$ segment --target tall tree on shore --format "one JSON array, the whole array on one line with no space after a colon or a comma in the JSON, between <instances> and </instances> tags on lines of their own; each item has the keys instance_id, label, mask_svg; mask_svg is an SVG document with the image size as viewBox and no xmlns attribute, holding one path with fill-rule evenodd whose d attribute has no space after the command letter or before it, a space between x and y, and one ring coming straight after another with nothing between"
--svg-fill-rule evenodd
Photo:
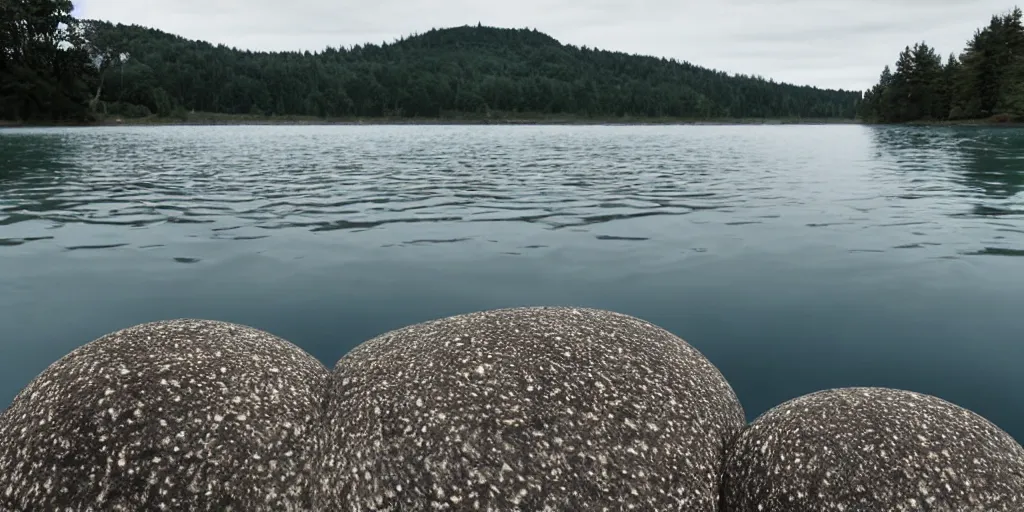
<instances>
[{"instance_id":1,"label":"tall tree on shore","mask_svg":"<svg viewBox=\"0 0 1024 512\"><path fill-rule=\"evenodd\" d=\"M937 120L954 118L954 114L953 110L954 100L957 94L957 81L962 72L960 61L952 52L948 57L946 62L942 67L939 92L940 96L940 102L945 113L945 116L934 116Z\"/></svg>"},{"instance_id":2,"label":"tall tree on shore","mask_svg":"<svg viewBox=\"0 0 1024 512\"><path fill-rule=\"evenodd\" d=\"M929 119L946 119L948 115L948 104L943 104L943 64L942 59L933 49L923 42L915 45L911 51L914 68L909 78L909 87L912 95L909 99L914 117Z\"/></svg>"},{"instance_id":3,"label":"tall tree on shore","mask_svg":"<svg viewBox=\"0 0 1024 512\"><path fill-rule=\"evenodd\" d=\"M0 4L0 118L17 120L36 119L83 119L87 117L85 102L88 81L93 75L89 69L88 54L84 51L76 20L71 15L73 7L71 0L3 0Z\"/></svg>"},{"instance_id":4,"label":"tall tree on shore","mask_svg":"<svg viewBox=\"0 0 1024 512\"><path fill-rule=\"evenodd\" d=\"M1022 19L1024 15L1020 8L1016 8L1003 19L1003 29L1005 33L1005 46L1008 50L1005 58L997 108L999 110L1018 117L1024 117L1024 23Z\"/></svg>"},{"instance_id":5,"label":"tall tree on shore","mask_svg":"<svg viewBox=\"0 0 1024 512\"><path fill-rule=\"evenodd\" d=\"M125 49L124 41L117 38L115 34L103 30L103 26L91 20L84 20L79 22L79 29L83 43L83 48L87 53L90 61L95 68L98 77L95 87L95 93L89 103L90 108L95 111L100 101L107 71L117 65L120 69L120 75L123 79L123 67L129 56Z\"/></svg>"},{"instance_id":6,"label":"tall tree on shore","mask_svg":"<svg viewBox=\"0 0 1024 512\"><path fill-rule=\"evenodd\" d=\"M860 115L866 120L880 122L902 122L922 120L961 119L979 119L995 116L999 119L1024 118L1024 27L1021 8L1015 8L1008 13L991 17L989 25L976 31L959 58L951 55L944 66L936 53L923 42L907 48L900 54L891 80L884 77L867 94L868 98L861 106Z\"/></svg>"},{"instance_id":7,"label":"tall tree on shore","mask_svg":"<svg viewBox=\"0 0 1024 512\"><path fill-rule=\"evenodd\" d=\"M875 121L884 121L881 117L884 113L889 111L888 107L891 102L891 97L892 92L891 85L893 81L893 75L889 66L887 64L880 75L878 83L866 92L858 110L858 115L863 118Z\"/></svg>"}]
</instances>

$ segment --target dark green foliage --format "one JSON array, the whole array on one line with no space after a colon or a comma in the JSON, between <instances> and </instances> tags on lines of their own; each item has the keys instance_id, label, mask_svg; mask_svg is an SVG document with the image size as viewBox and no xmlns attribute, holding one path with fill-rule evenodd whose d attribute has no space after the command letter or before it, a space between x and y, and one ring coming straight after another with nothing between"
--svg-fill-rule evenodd
<instances>
[{"instance_id":1,"label":"dark green foliage","mask_svg":"<svg viewBox=\"0 0 1024 512\"><path fill-rule=\"evenodd\" d=\"M95 70L90 61L76 20L71 17L72 4L70 0L0 0L0 119L23 120L84 120L90 117L87 109L88 83L95 78Z\"/></svg>"},{"instance_id":2,"label":"dark green foliage","mask_svg":"<svg viewBox=\"0 0 1024 512\"><path fill-rule=\"evenodd\" d=\"M297 115L329 117L362 116L438 117L450 114L499 115L503 113L565 114L583 116L685 117L690 118L770 117L853 118L861 93L780 84L757 77L735 76L676 61L568 46L534 30L501 29L475 26L436 30L387 44L338 49L330 48L318 53L265 53L245 51L189 40L152 29L89 21L90 31L108 55L129 54L128 60L104 67L101 99L107 102L129 102L166 116L176 109L231 114Z\"/></svg>"},{"instance_id":3,"label":"dark green foliage","mask_svg":"<svg viewBox=\"0 0 1024 512\"><path fill-rule=\"evenodd\" d=\"M150 109L145 106L119 102L106 104L106 109L105 113L114 116L121 116L127 118L143 118L152 115Z\"/></svg>"},{"instance_id":4,"label":"dark green foliage","mask_svg":"<svg viewBox=\"0 0 1024 512\"><path fill-rule=\"evenodd\" d=\"M781 84L758 77L730 75L682 62L564 45L537 31L469 26L432 31L388 44L326 50L318 53L264 53L239 50L186 39L152 29L71 18L71 0L0 0L0 118L18 120L85 120L93 112L126 117L156 115L187 120L189 111L252 115L441 117L446 115L559 114L594 117L756 118L760 117L853 118L861 93ZM929 96L916 107L930 111L937 100Z\"/></svg>"},{"instance_id":5,"label":"dark green foliage","mask_svg":"<svg viewBox=\"0 0 1024 512\"><path fill-rule=\"evenodd\" d=\"M866 93L859 114L865 120L884 123L929 120L994 118L1007 120L1024 118L1024 27L1021 10L1017 8L1001 16L993 16L988 26L976 32L959 59L951 55L944 65L932 49L922 42L906 49L899 56L894 74L886 66L878 84Z\"/></svg>"}]
</instances>

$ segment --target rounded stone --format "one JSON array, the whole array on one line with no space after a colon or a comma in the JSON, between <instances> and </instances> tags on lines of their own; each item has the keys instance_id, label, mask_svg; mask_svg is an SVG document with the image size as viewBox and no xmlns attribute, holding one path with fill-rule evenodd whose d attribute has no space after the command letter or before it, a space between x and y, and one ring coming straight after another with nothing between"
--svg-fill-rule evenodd
<instances>
[{"instance_id":1,"label":"rounded stone","mask_svg":"<svg viewBox=\"0 0 1024 512\"><path fill-rule=\"evenodd\" d=\"M847 388L819 392L784 403L753 421L730 450L723 485L724 510L730 511L815 512L825 511L928 511L987 512L1024 510L1024 449L1012 437L977 414L935 397L904 391L880 388Z\"/></svg>"},{"instance_id":2,"label":"rounded stone","mask_svg":"<svg viewBox=\"0 0 1024 512\"><path fill-rule=\"evenodd\" d=\"M202 320L177 320L139 325L104 336L73 351L42 372L14 400L0 420L0 510L311 510L311 481L324 440L322 406L329 372L317 361L287 341L250 327Z\"/></svg>"},{"instance_id":3,"label":"rounded stone","mask_svg":"<svg viewBox=\"0 0 1024 512\"><path fill-rule=\"evenodd\" d=\"M743 429L744 413L733 391L717 369L695 349L671 333L636 318L605 311L570 308L519 308L487 311L442 319L397 330L363 343L338 362L331 378L327 417L331 443L324 461L331 485L325 487L320 506L326 510L657 510L716 510L725 446Z\"/></svg>"}]
</instances>

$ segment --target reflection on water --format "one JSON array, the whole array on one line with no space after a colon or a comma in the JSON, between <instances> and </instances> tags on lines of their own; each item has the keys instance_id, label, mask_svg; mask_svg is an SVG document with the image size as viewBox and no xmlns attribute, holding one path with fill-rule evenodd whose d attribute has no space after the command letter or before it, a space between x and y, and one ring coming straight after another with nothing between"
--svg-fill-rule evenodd
<instances>
[{"instance_id":1,"label":"reflection on water","mask_svg":"<svg viewBox=\"0 0 1024 512\"><path fill-rule=\"evenodd\" d=\"M950 217L984 219L984 225L992 231L979 249L960 252L968 256L987 255L1020 256L1024 254L1019 245L1019 239L1004 234L1024 234L1020 220L1024 215L1024 135L1020 130L1010 129L961 127L940 129L878 129L873 131L874 140L884 153L883 161L894 163L896 168L904 172L921 173L911 181L937 196L950 195L952 191L942 184L942 180L958 184L958 191L950 200L969 204L969 210L951 213ZM908 195L908 199L919 199L923 195Z\"/></svg>"},{"instance_id":2,"label":"reflection on water","mask_svg":"<svg viewBox=\"0 0 1024 512\"><path fill-rule=\"evenodd\" d=\"M873 131L873 139L891 161L896 162L903 170L934 170L938 168L951 171L949 178L962 184L973 192L997 198L1009 198L1021 193L1024 182L1024 137L1019 129L959 127L955 128L914 129L904 128L877 129Z\"/></svg>"},{"instance_id":3,"label":"reflection on water","mask_svg":"<svg viewBox=\"0 0 1024 512\"><path fill-rule=\"evenodd\" d=\"M354 344L382 331L423 320L478 309L527 304L572 304L613 309L646 318L686 337L722 368L752 415L795 395L838 385L887 385L932 393L976 409L1019 437L1024 437L1021 359L1024 248L1024 131L1014 129L819 127L403 127L171 127L1 131L0 140L0 325L0 402L5 403L37 372L78 344L118 328L160 318L195 316L247 323L288 337L330 365Z\"/></svg>"}]
</instances>

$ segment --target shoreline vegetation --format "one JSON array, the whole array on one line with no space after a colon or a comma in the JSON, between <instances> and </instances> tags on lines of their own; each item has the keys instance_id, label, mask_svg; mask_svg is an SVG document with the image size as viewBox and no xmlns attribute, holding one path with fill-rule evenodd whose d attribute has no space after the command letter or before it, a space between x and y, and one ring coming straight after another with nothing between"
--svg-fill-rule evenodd
<instances>
[{"instance_id":1,"label":"shoreline vegetation","mask_svg":"<svg viewBox=\"0 0 1024 512\"><path fill-rule=\"evenodd\" d=\"M885 66L876 85L866 92L857 115L868 122L884 124L909 124L944 125L987 120L987 124L1020 124L1024 119L1024 14L1018 6L1004 14L992 16L988 25L977 30L959 55L950 54L944 63L940 55L923 41L904 48L898 57L894 69Z\"/></svg>"},{"instance_id":2,"label":"shoreline vegetation","mask_svg":"<svg viewBox=\"0 0 1024 512\"><path fill-rule=\"evenodd\" d=\"M629 117L596 117L517 114L511 115L474 116L456 114L432 118L420 117L348 117L326 118L311 116L274 116L242 115L196 112L177 117L152 115L142 118L111 116L99 116L89 121L33 121L21 122L0 120L0 130L7 128L111 127L203 126L439 126L479 125L496 126L753 126L876 125L894 125L924 127L995 127L1024 128L1024 121L995 117L984 119L938 120L919 120L896 123L873 123L857 119L835 118L713 118L709 119Z\"/></svg>"},{"instance_id":3,"label":"shoreline vegetation","mask_svg":"<svg viewBox=\"0 0 1024 512\"><path fill-rule=\"evenodd\" d=\"M903 50L893 71L886 65L878 84L866 92L826 89L782 83L759 76L726 73L682 61L563 44L538 30L472 26L436 29L387 42L309 52L256 52L188 39L152 28L73 18L71 0L12 0L0 6L0 127L19 126L378 124L565 124L577 125L756 124L906 124L930 126L1020 126L1024 119L1024 27L1020 8L992 17L990 25L978 30L959 56L950 55L947 63L923 41Z\"/></svg>"},{"instance_id":4,"label":"shoreline vegetation","mask_svg":"<svg viewBox=\"0 0 1024 512\"><path fill-rule=\"evenodd\" d=\"M645 126L670 125L835 125L860 124L856 119L834 118L710 118L706 119L663 117L659 118L626 116L620 117L591 117L567 115L523 114L475 115L454 114L435 117L325 117L288 115L280 116L245 115L196 112L177 116L165 116L152 115L140 118L113 116L98 116L93 120L84 122L72 120L61 122L44 121L26 122L0 121L0 128L31 127L99 127L122 126L218 126L361 125L551 125L595 126L608 125L641 125Z\"/></svg>"},{"instance_id":5,"label":"shoreline vegetation","mask_svg":"<svg viewBox=\"0 0 1024 512\"><path fill-rule=\"evenodd\" d=\"M862 93L777 82L765 77L722 72L680 60L616 52L563 43L535 29L490 27L481 25L439 28L381 43L327 48L313 52L257 52L188 39L152 28L73 18L70 0L14 0L0 5L0 119L28 122L88 123L112 116L148 120L155 116L180 120L193 111L247 117L246 122L263 116L329 119L432 120L457 118L461 122L492 122L495 112L514 122L638 122L770 119L854 119Z\"/></svg>"}]
</instances>

